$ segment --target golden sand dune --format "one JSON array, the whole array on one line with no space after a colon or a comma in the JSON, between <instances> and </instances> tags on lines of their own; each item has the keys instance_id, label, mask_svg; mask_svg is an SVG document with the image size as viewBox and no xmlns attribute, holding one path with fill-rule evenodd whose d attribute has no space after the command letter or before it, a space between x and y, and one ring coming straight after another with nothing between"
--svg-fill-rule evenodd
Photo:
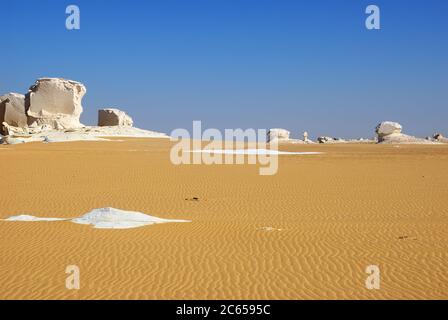
<instances>
[{"instance_id":1,"label":"golden sand dune","mask_svg":"<svg viewBox=\"0 0 448 320\"><path fill-rule=\"evenodd\" d=\"M309 156L281 155L278 175L261 177L255 165L193 165L173 166L168 158L171 142L164 140L130 139L125 141L48 144L35 143L2 147L0 166L1 178L0 219L23 213L43 217L76 218L95 208L110 207L147 213L162 218L191 220L191 223L162 224L123 230L95 229L89 226L63 222L0 222L0 299L82 299L124 298L129 299L323 299L448 298L448 146L312 145L289 145L281 148L288 151L321 151L325 154ZM367 265L379 265L381 272L381 289L369 291L365 286ZM81 290L68 290L65 286L67 265L76 265L80 267Z\"/></svg>"}]
</instances>

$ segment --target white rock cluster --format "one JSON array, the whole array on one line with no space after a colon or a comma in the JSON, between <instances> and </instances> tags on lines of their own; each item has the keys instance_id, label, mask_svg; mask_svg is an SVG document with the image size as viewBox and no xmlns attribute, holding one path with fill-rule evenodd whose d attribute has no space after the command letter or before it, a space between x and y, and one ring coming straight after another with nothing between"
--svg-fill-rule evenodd
<instances>
[{"instance_id":1,"label":"white rock cluster","mask_svg":"<svg viewBox=\"0 0 448 320\"><path fill-rule=\"evenodd\" d=\"M85 86L79 82L57 78L40 78L32 85L26 95L15 93L10 93L0 97L0 122L1 126L0 130L3 134L18 133L26 133L40 131L48 129L54 129L58 130L78 128L82 126L79 120L83 110L81 101L86 92Z\"/></svg>"},{"instance_id":2,"label":"white rock cluster","mask_svg":"<svg viewBox=\"0 0 448 320\"><path fill-rule=\"evenodd\" d=\"M86 93L86 87L80 82L58 78L40 78L30 88L27 94L10 93L0 97L0 142L12 144L35 141L53 142L83 140L100 140L103 136L152 137L160 137L167 138L166 134L134 128L132 118L123 111L113 108L99 110L98 127L86 127L80 123L80 116L83 110L82 99Z\"/></svg>"},{"instance_id":3,"label":"white rock cluster","mask_svg":"<svg viewBox=\"0 0 448 320\"><path fill-rule=\"evenodd\" d=\"M309 139L307 131L303 133L303 140L290 138L291 133L288 130L279 128L273 128L268 131L267 136L267 142L270 143L281 143L302 144L311 144L315 143L313 141Z\"/></svg>"}]
</instances>

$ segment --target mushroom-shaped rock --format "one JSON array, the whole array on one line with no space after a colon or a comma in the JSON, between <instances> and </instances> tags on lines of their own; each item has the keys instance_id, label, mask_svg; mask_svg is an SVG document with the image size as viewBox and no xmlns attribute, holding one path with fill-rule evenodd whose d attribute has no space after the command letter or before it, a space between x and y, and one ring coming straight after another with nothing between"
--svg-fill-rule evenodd
<instances>
[{"instance_id":1,"label":"mushroom-shaped rock","mask_svg":"<svg viewBox=\"0 0 448 320\"><path fill-rule=\"evenodd\" d=\"M274 128L275 129L270 129L267 134L267 142L278 142L285 141L289 140L290 134L291 133L287 130L286 129Z\"/></svg>"},{"instance_id":2,"label":"mushroom-shaped rock","mask_svg":"<svg viewBox=\"0 0 448 320\"><path fill-rule=\"evenodd\" d=\"M401 134L402 130L402 126L399 123L395 122L388 121L384 121L377 125L376 129L375 130L378 136L378 138L379 142L383 141L385 136L393 135L397 135Z\"/></svg>"},{"instance_id":3,"label":"mushroom-shaped rock","mask_svg":"<svg viewBox=\"0 0 448 320\"><path fill-rule=\"evenodd\" d=\"M25 110L25 96L20 94L14 93L10 93L0 97L0 125L4 122L10 125L17 127L27 127L27 118ZM1 125L0 133L5 133L5 129Z\"/></svg>"},{"instance_id":4,"label":"mushroom-shaped rock","mask_svg":"<svg viewBox=\"0 0 448 320\"><path fill-rule=\"evenodd\" d=\"M408 135L402 133L402 127L399 123L386 121L379 124L376 128L376 132L378 136L378 142L385 144L432 144L436 142Z\"/></svg>"},{"instance_id":5,"label":"mushroom-shaped rock","mask_svg":"<svg viewBox=\"0 0 448 320\"><path fill-rule=\"evenodd\" d=\"M83 110L81 102L86 92L86 88L82 83L74 81L57 78L42 78L37 80L35 84L30 88L26 98L26 103L28 119L28 124L33 125L42 125L47 124L58 130L83 127L79 119Z\"/></svg>"},{"instance_id":6,"label":"mushroom-shaped rock","mask_svg":"<svg viewBox=\"0 0 448 320\"><path fill-rule=\"evenodd\" d=\"M131 127L133 126L133 122L132 118L123 111L120 110L115 108L109 108L105 109L100 109L98 115L98 126L120 126Z\"/></svg>"}]
</instances>

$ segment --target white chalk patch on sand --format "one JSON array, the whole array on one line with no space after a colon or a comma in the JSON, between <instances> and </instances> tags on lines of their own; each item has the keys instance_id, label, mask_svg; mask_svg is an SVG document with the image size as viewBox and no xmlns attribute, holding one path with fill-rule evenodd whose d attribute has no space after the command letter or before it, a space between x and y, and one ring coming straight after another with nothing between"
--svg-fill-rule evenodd
<instances>
[{"instance_id":1,"label":"white chalk patch on sand","mask_svg":"<svg viewBox=\"0 0 448 320\"><path fill-rule=\"evenodd\" d=\"M209 153L222 154L245 155L311 155L322 154L322 152L291 152L274 150L264 149L204 149L200 150L192 150L188 152L195 153Z\"/></svg>"},{"instance_id":2,"label":"white chalk patch on sand","mask_svg":"<svg viewBox=\"0 0 448 320\"><path fill-rule=\"evenodd\" d=\"M48 143L57 143L66 142L85 141L109 141L109 139L106 139L93 136L79 134L69 133L54 133L54 134L43 137L43 142Z\"/></svg>"},{"instance_id":3,"label":"white chalk patch on sand","mask_svg":"<svg viewBox=\"0 0 448 320\"><path fill-rule=\"evenodd\" d=\"M155 224L175 222L191 222L186 220L176 220L164 219L137 212L127 211L111 208L103 208L99 209L95 209L79 218L70 220L75 223L92 225L96 228L101 228L124 229L133 228Z\"/></svg>"},{"instance_id":4,"label":"white chalk patch on sand","mask_svg":"<svg viewBox=\"0 0 448 320\"><path fill-rule=\"evenodd\" d=\"M57 218L41 218L29 215L25 215L13 216L2 221L36 222L41 221L68 221L79 224L91 225L95 228L108 229L124 229L135 228L155 224L179 222L192 222L188 220L184 220L164 219L148 215L143 213L130 211L126 211L113 208L103 208L99 209L95 209L78 218L69 219Z\"/></svg>"},{"instance_id":5,"label":"white chalk patch on sand","mask_svg":"<svg viewBox=\"0 0 448 320\"><path fill-rule=\"evenodd\" d=\"M57 130L42 130L41 132L16 136L13 135L5 141L8 144L15 144L31 142L40 142L53 143L62 142L85 141L124 141L122 140L112 140L107 138L121 137L138 138L170 138L166 134L132 127L126 127L115 126L111 127L84 127L65 131Z\"/></svg>"},{"instance_id":6,"label":"white chalk patch on sand","mask_svg":"<svg viewBox=\"0 0 448 320\"><path fill-rule=\"evenodd\" d=\"M13 216L3 220L6 221L22 221L31 222L50 221L62 221L67 220L69 219L57 218L42 218L29 215L20 215L16 216Z\"/></svg>"},{"instance_id":7,"label":"white chalk patch on sand","mask_svg":"<svg viewBox=\"0 0 448 320\"><path fill-rule=\"evenodd\" d=\"M269 232L276 231L282 231L282 229L271 227L262 227L258 229L260 230Z\"/></svg>"}]
</instances>

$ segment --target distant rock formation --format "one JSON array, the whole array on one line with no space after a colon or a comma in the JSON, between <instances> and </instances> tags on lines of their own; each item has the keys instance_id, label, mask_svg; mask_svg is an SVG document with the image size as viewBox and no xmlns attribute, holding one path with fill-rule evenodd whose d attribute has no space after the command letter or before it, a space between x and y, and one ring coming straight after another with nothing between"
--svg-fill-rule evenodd
<instances>
[{"instance_id":1,"label":"distant rock formation","mask_svg":"<svg viewBox=\"0 0 448 320\"><path fill-rule=\"evenodd\" d=\"M384 121L377 125L376 130L375 130L378 136L379 140L380 143L384 137L390 135L397 134L401 134L402 130L402 127L400 123L388 121Z\"/></svg>"},{"instance_id":2,"label":"distant rock formation","mask_svg":"<svg viewBox=\"0 0 448 320\"><path fill-rule=\"evenodd\" d=\"M378 143L389 144L431 144L436 142L425 139L419 138L413 136L407 135L402 133L402 127L400 123L388 121L384 121L377 125L375 131L378 137Z\"/></svg>"},{"instance_id":3,"label":"distant rock formation","mask_svg":"<svg viewBox=\"0 0 448 320\"><path fill-rule=\"evenodd\" d=\"M327 143L336 141L338 139L326 136L321 136L317 138L317 141L320 143Z\"/></svg>"},{"instance_id":4,"label":"distant rock formation","mask_svg":"<svg viewBox=\"0 0 448 320\"><path fill-rule=\"evenodd\" d=\"M270 129L267 134L267 141L268 143L273 142L283 142L288 141L290 136L290 132L287 130L286 129L274 128L275 129Z\"/></svg>"},{"instance_id":5,"label":"distant rock formation","mask_svg":"<svg viewBox=\"0 0 448 320\"><path fill-rule=\"evenodd\" d=\"M74 81L57 78L42 78L37 80L35 84L31 86L27 95L26 100L28 120L28 125L31 126L49 125L53 128L58 130L83 127L80 121L80 116L83 110L81 101L86 92L86 88L82 83Z\"/></svg>"},{"instance_id":6,"label":"distant rock formation","mask_svg":"<svg viewBox=\"0 0 448 320\"><path fill-rule=\"evenodd\" d=\"M438 133L437 133L433 135L433 139L438 140L445 139L442 134Z\"/></svg>"},{"instance_id":7,"label":"distant rock formation","mask_svg":"<svg viewBox=\"0 0 448 320\"><path fill-rule=\"evenodd\" d=\"M362 144L376 143L376 141L372 139L366 139L362 138L356 139L347 139L337 138L325 136L320 136L322 137L318 137L317 141L322 144L347 144L364 143Z\"/></svg>"},{"instance_id":8,"label":"distant rock formation","mask_svg":"<svg viewBox=\"0 0 448 320\"><path fill-rule=\"evenodd\" d=\"M0 97L0 125L4 122L13 126L19 127L23 127L27 126L27 121L28 121L25 108L25 96L20 94L14 93L10 93ZM2 129L0 133L5 133L4 129Z\"/></svg>"},{"instance_id":9,"label":"distant rock formation","mask_svg":"<svg viewBox=\"0 0 448 320\"><path fill-rule=\"evenodd\" d=\"M433 135L433 140L439 142L444 143L448 143L448 138L444 137L442 134L438 133L437 133Z\"/></svg>"},{"instance_id":10,"label":"distant rock formation","mask_svg":"<svg viewBox=\"0 0 448 320\"><path fill-rule=\"evenodd\" d=\"M306 131L304 131L303 134L303 141L305 142L309 142L308 132Z\"/></svg>"},{"instance_id":11,"label":"distant rock formation","mask_svg":"<svg viewBox=\"0 0 448 320\"><path fill-rule=\"evenodd\" d=\"M314 142L308 138L308 133L306 132L303 133L303 140L290 138L290 131L289 131L285 129L275 128L276 129L271 129L268 131L267 138L267 142L285 143L290 144L312 144L316 143Z\"/></svg>"},{"instance_id":12,"label":"distant rock formation","mask_svg":"<svg viewBox=\"0 0 448 320\"><path fill-rule=\"evenodd\" d=\"M317 141L320 143L345 143L352 142L363 141L363 139L359 140L347 140L340 138L331 137L325 136L321 136L317 138Z\"/></svg>"},{"instance_id":13,"label":"distant rock formation","mask_svg":"<svg viewBox=\"0 0 448 320\"><path fill-rule=\"evenodd\" d=\"M123 111L120 110L115 108L109 108L105 109L100 109L98 115L98 126L122 126L131 127L133 126L133 122L132 118Z\"/></svg>"}]
</instances>

